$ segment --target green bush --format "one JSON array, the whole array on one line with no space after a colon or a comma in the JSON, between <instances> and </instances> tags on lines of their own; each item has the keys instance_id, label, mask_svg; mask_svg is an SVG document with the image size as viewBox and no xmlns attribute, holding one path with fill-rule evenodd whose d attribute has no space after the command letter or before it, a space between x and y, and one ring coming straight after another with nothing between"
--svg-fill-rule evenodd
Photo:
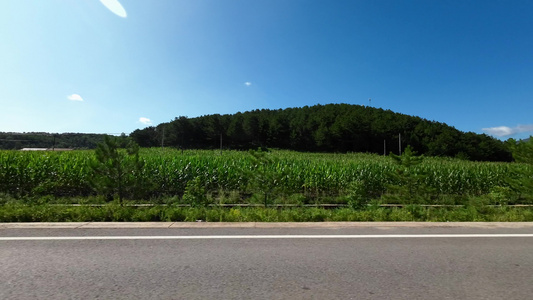
<instances>
[{"instance_id":1,"label":"green bush","mask_svg":"<svg viewBox=\"0 0 533 300\"><path fill-rule=\"evenodd\" d=\"M349 191L348 200L347 205L353 209L361 209L366 208L370 201L370 197L366 182L362 180L356 180L350 184Z\"/></svg>"},{"instance_id":2,"label":"green bush","mask_svg":"<svg viewBox=\"0 0 533 300\"><path fill-rule=\"evenodd\" d=\"M205 207L209 206L210 202L205 188L200 178L197 177L187 183L183 197L183 202L192 206L193 207Z\"/></svg>"}]
</instances>

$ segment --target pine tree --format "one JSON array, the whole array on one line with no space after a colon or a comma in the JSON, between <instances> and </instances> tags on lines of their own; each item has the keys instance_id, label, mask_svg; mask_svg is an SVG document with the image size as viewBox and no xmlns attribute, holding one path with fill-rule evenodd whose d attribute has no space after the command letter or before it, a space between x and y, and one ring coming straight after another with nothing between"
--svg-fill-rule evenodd
<instances>
[{"instance_id":1,"label":"pine tree","mask_svg":"<svg viewBox=\"0 0 533 300\"><path fill-rule=\"evenodd\" d=\"M270 157L270 153L260 150L250 150L249 152L252 157L253 165L252 170L247 172L250 179L250 187L253 191L261 194L264 198L264 204L267 208L271 195L282 192L282 180L287 175L285 171L279 171L275 168L278 163L276 159Z\"/></svg>"},{"instance_id":2,"label":"pine tree","mask_svg":"<svg viewBox=\"0 0 533 300\"><path fill-rule=\"evenodd\" d=\"M99 194L104 195L111 201L117 195L120 205L123 205L123 200L126 195L134 195L140 187L139 182L144 164L139 158L139 147L135 142L129 141L125 150L119 148L121 141L117 138L106 136L103 143L100 143L95 150L95 160L91 163L91 167L93 174L91 181L92 186Z\"/></svg>"},{"instance_id":3,"label":"pine tree","mask_svg":"<svg viewBox=\"0 0 533 300\"><path fill-rule=\"evenodd\" d=\"M392 193L385 198L389 198L410 204L412 204L426 200L434 194L434 191L424 183L425 173L414 167L423 162L424 156L416 156L416 151L413 151L411 147L407 146L401 156L396 155L392 153L390 155L397 166L391 174L392 177L396 183L388 186L388 190Z\"/></svg>"}]
</instances>

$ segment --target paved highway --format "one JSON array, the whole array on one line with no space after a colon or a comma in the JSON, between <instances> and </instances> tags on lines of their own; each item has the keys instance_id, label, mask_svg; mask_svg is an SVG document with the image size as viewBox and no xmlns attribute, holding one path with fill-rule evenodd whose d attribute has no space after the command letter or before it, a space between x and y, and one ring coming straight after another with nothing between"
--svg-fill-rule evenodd
<instances>
[{"instance_id":1,"label":"paved highway","mask_svg":"<svg viewBox=\"0 0 533 300\"><path fill-rule=\"evenodd\" d=\"M180 223L132 224L118 224L81 223L77 224L0 224L0 299L507 299L530 299L533 294L533 223L454 224L382 223L268 224L188 224Z\"/></svg>"}]
</instances>

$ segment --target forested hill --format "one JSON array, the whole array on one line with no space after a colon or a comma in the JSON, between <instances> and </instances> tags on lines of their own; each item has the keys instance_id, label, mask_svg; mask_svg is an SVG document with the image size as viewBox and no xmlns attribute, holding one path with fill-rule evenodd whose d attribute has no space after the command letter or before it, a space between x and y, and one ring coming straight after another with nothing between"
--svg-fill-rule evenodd
<instances>
[{"instance_id":1,"label":"forested hill","mask_svg":"<svg viewBox=\"0 0 533 300\"><path fill-rule=\"evenodd\" d=\"M330 104L273 110L263 109L229 115L208 115L194 118L180 117L170 122L134 131L130 136L143 147L166 146L182 148L219 148L221 142L224 149L246 149L264 147L319 152L369 152L382 154L391 152L399 153L399 134L402 148L411 145L418 153L433 156L456 156L473 160L494 161L511 161L511 156L503 142L486 135L481 135L470 132L465 133L445 124L377 108L344 104Z\"/></svg>"},{"instance_id":2,"label":"forested hill","mask_svg":"<svg viewBox=\"0 0 533 300\"><path fill-rule=\"evenodd\" d=\"M97 144L103 141L105 134L70 133L54 134L42 132L14 133L12 132L0 132L0 149L11 149L15 150L23 148L62 148L85 149L95 149ZM122 137L127 138L124 134Z\"/></svg>"}]
</instances>

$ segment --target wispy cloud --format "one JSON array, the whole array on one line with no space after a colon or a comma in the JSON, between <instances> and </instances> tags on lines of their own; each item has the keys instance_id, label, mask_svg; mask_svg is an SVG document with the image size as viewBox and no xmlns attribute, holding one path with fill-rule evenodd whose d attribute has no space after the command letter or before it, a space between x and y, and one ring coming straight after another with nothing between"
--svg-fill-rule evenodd
<instances>
[{"instance_id":1,"label":"wispy cloud","mask_svg":"<svg viewBox=\"0 0 533 300\"><path fill-rule=\"evenodd\" d=\"M83 98L78 94L73 94L68 96L67 95L67 99L73 101L83 101Z\"/></svg>"},{"instance_id":2,"label":"wispy cloud","mask_svg":"<svg viewBox=\"0 0 533 300\"><path fill-rule=\"evenodd\" d=\"M253 85L252 84L251 82L245 82L244 85L249 86Z\"/></svg>"},{"instance_id":3,"label":"wispy cloud","mask_svg":"<svg viewBox=\"0 0 533 300\"><path fill-rule=\"evenodd\" d=\"M140 117L139 120L140 123L147 125L151 125L152 123L152 121L148 118L144 117Z\"/></svg>"},{"instance_id":4,"label":"wispy cloud","mask_svg":"<svg viewBox=\"0 0 533 300\"><path fill-rule=\"evenodd\" d=\"M499 137L504 137L509 136L520 133L529 132L533 132L533 124L528 124L530 125L519 125L515 127L511 127L503 126L486 128L482 128L483 131L491 135Z\"/></svg>"},{"instance_id":5,"label":"wispy cloud","mask_svg":"<svg viewBox=\"0 0 533 300\"><path fill-rule=\"evenodd\" d=\"M101 3L105 6L112 12L118 16L124 18L128 17L127 16L127 14L124 8L118 0L100 0Z\"/></svg>"}]
</instances>

